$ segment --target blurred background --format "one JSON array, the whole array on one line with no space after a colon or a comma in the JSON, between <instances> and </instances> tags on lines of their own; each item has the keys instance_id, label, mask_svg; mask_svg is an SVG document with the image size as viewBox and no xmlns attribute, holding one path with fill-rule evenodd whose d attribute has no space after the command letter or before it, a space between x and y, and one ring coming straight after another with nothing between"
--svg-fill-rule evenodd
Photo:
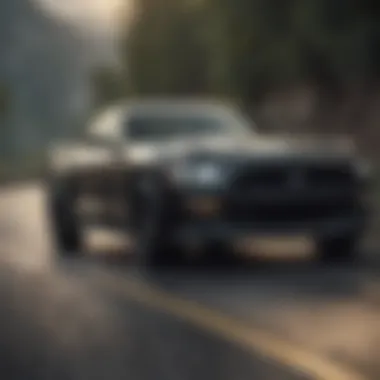
<instances>
[{"instance_id":1,"label":"blurred background","mask_svg":"<svg viewBox=\"0 0 380 380\"><path fill-rule=\"evenodd\" d=\"M0 180L5 181L38 176L42 171L46 146L51 140L81 134L88 120L94 112L120 98L141 95L196 95L221 97L237 102L251 115L262 132L321 133L344 133L354 137L363 154L369 157L375 165L379 161L377 145L380 133L380 88L378 84L380 75L380 6L377 1L333 0L253 0L84 0L80 1L38 0L2 0L0 8ZM380 202L380 191L376 185L373 196L375 206Z\"/></svg>"},{"instance_id":2,"label":"blurred background","mask_svg":"<svg viewBox=\"0 0 380 380\"><path fill-rule=\"evenodd\" d=\"M167 290L182 300L192 300L219 310L219 314L233 316L257 328L252 340L267 329L301 347L288 355L301 369L303 361L329 369L330 360L355 368L372 379L379 379L380 323L380 169L380 2L372 0L171 0L0 0L0 303L0 369L24 375L7 377L11 379L110 379L154 379L191 379L200 377L234 379L295 379L270 360L259 364L255 350L249 354L227 340L220 341L211 334L178 322L175 318L188 308L177 302L177 312L167 315L133 304L130 298L138 298L129 282L130 275L124 267L117 276L108 267L97 272L90 266L77 265L59 273L52 270L48 228L43 216L45 198L38 179L44 173L46 148L53 140L81 135L89 119L101 109L120 99L145 95L189 95L221 98L238 103L251 117L262 133L348 134L355 140L362 154L373 163L375 176L371 196L375 216L366 242L372 262L347 268L325 268L291 265L247 274L228 272L226 276L191 274L154 282L152 288ZM155 296L148 302L142 290L141 303L157 305ZM318 354L317 360L303 352L304 347ZM289 345L277 347L273 351L288 351ZM26 184L24 190L12 185L18 182ZM339 377L317 377L334 380Z\"/></svg>"}]
</instances>

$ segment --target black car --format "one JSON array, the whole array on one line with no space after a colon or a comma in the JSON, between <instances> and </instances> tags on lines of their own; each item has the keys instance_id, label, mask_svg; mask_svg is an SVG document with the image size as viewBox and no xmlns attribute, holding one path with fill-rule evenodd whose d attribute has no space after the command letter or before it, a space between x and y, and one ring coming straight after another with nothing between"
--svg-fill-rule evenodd
<instances>
[{"instance_id":1,"label":"black car","mask_svg":"<svg viewBox=\"0 0 380 380\"><path fill-rule=\"evenodd\" d=\"M152 99L119 104L103 112L90 126L83 140L62 142L52 148L49 179L51 220L60 254L67 256L81 255L82 231L77 211L78 200L94 199L102 206L101 219L105 223L113 221L134 236L136 257L140 264L152 266L174 263L184 258L185 252L192 250L202 254L228 255L264 241L281 242L290 238L294 241L312 242L322 260L348 259L355 257L357 244L365 230L368 218L367 206L365 202L369 176L368 166L358 157L349 141L337 138L265 137L257 132L253 123L232 106L219 103L190 100L156 100Z\"/></svg>"}]
</instances>

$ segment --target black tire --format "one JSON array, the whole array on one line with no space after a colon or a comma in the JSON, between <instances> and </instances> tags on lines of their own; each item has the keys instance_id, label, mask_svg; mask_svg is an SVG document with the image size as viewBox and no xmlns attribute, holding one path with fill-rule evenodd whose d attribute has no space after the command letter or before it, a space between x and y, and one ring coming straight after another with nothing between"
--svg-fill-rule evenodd
<instances>
[{"instance_id":1,"label":"black tire","mask_svg":"<svg viewBox=\"0 0 380 380\"><path fill-rule=\"evenodd\" d=\"M166 207L167 201L165 190L162 186L157 178L151 178L150 191L146 192L138 192L137 199L134 200L136 209L134 213L136 219L133 224L133 231L135 238L135 243L134 262L139 270L146 270L150 271L158 269L168 269L180 263L179 254L171 240L170 231L171 230Z\"/></svg>"},{"instance_id":2,"label":"black tire","mask_svg":"<svg viewBox=\"0 0 380 380\"><path fill-rule=\"evenodd\" d=\"M203 261L207 267L223 268L228 267L235 266L239 263L231 248L226 244L219 242L209 242L206 246L204 250L203 257Z\"/></svg>"},{"instance_id":3,"label":"black tire","mask_svg":"<svg viewBox=\"0 0 380 380\"><path fill-rule=\"evenodd\" d=\"M54 184L50 189L48 205L48 210L54 242L58 257L67 258L75 258L81 256L82 252L82 236L78 219L75 214L75 195L66 182L59 184Z\"/></svg>"},{"instance_id":4,"label":"black tire","mask_svg":"<svg viewBox=\"0 0 380 380\"><path fill-rule=\"evenodd\" d=\"M335 238L323 239L318 243L319 258L322 263L330 264L349 263L356 261L358 257L358 239L353 236L346 236L344 237L339 237Z\"/></svg>"}]
</instances>

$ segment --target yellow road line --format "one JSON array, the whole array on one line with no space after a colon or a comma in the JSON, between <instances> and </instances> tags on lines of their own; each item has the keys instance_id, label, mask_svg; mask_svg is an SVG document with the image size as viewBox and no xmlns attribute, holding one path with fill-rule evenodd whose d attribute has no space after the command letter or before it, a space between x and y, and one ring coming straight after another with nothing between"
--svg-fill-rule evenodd
<instances>
[{"instance_id":1,"label":"yellow road line","mask_svg":"<svg viewBox=\"0 0 380 380\"><path fill-rule=\"evenodd\" d=\"M248 350L254 355L263 355L287 367L310 376L317 380L366 380L363 376L328 359L277 338L259 329L242 324L242 322L226 316L218 312L191 301L185 300L138 281L108 274L101 272L97 277L97 281L102 280L104 287L120 295L151 308L168 313L173 316L219 336Z\"/></svg>"}]
</instances>

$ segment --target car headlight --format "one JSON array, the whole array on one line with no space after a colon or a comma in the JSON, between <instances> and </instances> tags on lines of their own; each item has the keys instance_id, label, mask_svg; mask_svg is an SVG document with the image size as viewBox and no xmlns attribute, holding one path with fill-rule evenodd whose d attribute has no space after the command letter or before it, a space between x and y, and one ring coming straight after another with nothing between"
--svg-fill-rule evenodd
<instances>
[{"instance_id":1,"label":"car headlight","mask_svg":"<svg viewBox=\"0 0 380 380\"><path fill-rule=\"evenodd\" d=\"M215 163L210 162L196 163L186 163L186 162L179 165L174 166L171 171L172 176L174 180L180 183L190 185L196 185L208 187L212 187L221 185L224 182L225 174L222 166Z\"/></svg>"}]
</instances>

